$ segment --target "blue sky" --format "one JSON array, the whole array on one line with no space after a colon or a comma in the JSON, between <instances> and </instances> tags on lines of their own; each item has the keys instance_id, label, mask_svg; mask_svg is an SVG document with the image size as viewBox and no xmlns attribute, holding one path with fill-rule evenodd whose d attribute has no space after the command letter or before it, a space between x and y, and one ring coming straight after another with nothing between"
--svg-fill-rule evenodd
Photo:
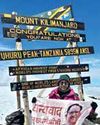
<instances>
[{"instance_id":1,"label":"blue sky","mask_svg":"<svg viewBox=\"0 0 100 125\"><path fill-rule=\"evenodd\" d=\"M95 54L80 56L80 60L82 64L86 63L89 64L90 70L90 71L83 74L82 72L82 76L90 76L91 78L91 83L90 85L96 86L100 86L99 84L100 80L100 75L99 77L100 71L100 48L99 50L100 33L99 26L100 28L99 22L100 24L100 9L99 4L100 6L100 1L98 0L94 1L88 0L79 1L81 0L27 0L24 1L20 0L12 1L14 0L9 0L9 2L5 0L1 0L0 3L0 13L10 13L10 14L14 11L18 13L18 15L26 16L30 16L34 15L47 11L57 8L61 6L72 4L74 17L76 21L83 22L85 23L85 30L83 31L77 31L77 33L87 34L86 35L87 41L84 43L79 43L79 46L94 46ZM33 49L50 48L65 47L67 44L67 42L43 41L37 41L27 42L27 40L22 40L23 45L23 49ZM12 77L8 75L8 67L16 65L16 61L0 61L0 75L0 84L5 83L9 84L10 82L14 81L15 77ZM0 20L0 51L7 50L15 50L15 39L7 39L3 38L2 32L2 28L5 27L9 27L9 25L2 24ZM41 58L42 59L31 59L25 60L25 65L52 65L57 63L59 59L60 58L49 58L45 59ZM41 76L43 75L34 75L28 77L29 80L35 79L48 78L50 77L47 75ZM64 63L65 64L73 64L73 57L68 57L66 56ZM71 77L72 73L70 73L70 75ZM73 76L75 77L74 73ZM56 76L59 77L59 75Z\"/></svg>"}]
</instances>

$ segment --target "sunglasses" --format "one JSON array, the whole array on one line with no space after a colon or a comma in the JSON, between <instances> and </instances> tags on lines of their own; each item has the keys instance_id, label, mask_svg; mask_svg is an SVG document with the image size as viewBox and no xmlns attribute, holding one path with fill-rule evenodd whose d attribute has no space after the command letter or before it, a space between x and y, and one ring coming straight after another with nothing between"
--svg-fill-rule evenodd
<instances>
[{"instance_id":1,"label":"sunglasses","mask_svg":"<svg viewBox=\"0 0 100 125\"><path fill-rule=\"evenodd\" d=\"M59 85L68 85L70 83L68 82L64 80L65 81L61 81L60 80Z\"/></svg>"}]
</instances>

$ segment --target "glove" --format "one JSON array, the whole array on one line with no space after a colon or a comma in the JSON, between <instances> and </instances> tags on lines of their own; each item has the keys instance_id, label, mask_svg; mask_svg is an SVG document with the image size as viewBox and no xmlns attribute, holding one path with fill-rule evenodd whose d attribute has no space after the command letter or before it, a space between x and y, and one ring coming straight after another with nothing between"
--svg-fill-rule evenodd
<instances>
[{"instance_id":1,"label":"glove","mask_svg":"<svg viewBox=\"0 0 100 125\"><path fill-rule=\"evenodd\" d=\"M32 103L36 103L37 100L36 97L33 97L32 99Z\"/></svg>"},{"instance_id":2,"label":"glove","mask_svg":"<svg viewBox=\"0 0 100 125\"><path fill-rule=\"evenodd\" d=\"M87 119L93 122L95 120L96 120L98 114L96 113L90 113L87 117Z\"/></svg>"},{"instance_id":3,"label":"glove","mask_svg":"<svg viewBox=\"0 0 100 125\"><path fill-rule=\"evenodd\" d=\"M92 102L91 105L92 109L95 110L98 106L96 102Z\"/></svg>"}]
</instances>

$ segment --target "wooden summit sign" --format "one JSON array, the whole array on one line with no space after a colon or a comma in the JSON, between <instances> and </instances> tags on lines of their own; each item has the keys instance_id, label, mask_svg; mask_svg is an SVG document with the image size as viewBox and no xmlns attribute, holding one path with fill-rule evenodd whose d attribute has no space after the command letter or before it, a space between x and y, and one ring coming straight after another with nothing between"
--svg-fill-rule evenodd
<instances>
[{"instance_id":1,"label":"wooden summit sign","mask_svg":"<svg viewBox=\"0 0 100 125\"><path fill-rule=\"evenodd\" d=\"M9 67L9 74L10 76L19 75L24 75L39 74L46 74L55 73L59 73L74 72L82 72L89 71L89 65L87 64L75 64L73 65L53 65L39 66L21 66L13 67Z\"/></svg>"},{"instance_id":2,"label":"wooden summit sign","mask_svg":"<svg viewBox=\"0 0 100 125\"><path fill-rule=\"evenodd\" d=\"M89 48L89 46L87 47L82 47L66 48L61 48L49 49L45 49L31 50L27 50L11 51L0 51L0 60L10 60L23 59L38 58L54 57L67 56L79 55L92 54L94 53L94 49L91 45Z\"/></svg>"},{"instance_id":3,"label":"wooden summit sign","mask_svg":"<svg viewBox=\"0 0 100 125\"><path fill-rule=\"evenodd\" d=\"M3 28L3 36L7 38L17 38L15 37L19 38L18 37L22 39L26 39L37 40L48 40L63 41L70 41L74 42L72 41L76 42L80 41L81 42L85 42L86 40L85 34L70 33L62 32L48 32L40 30L23 29L16 28Z\"/></svg>"},{"instance_id":4,"label":"wooden summit sign","mask_svg":"<svg viewBox=\"0 0 100 125\"><path fill-rule=\"evenodd\" d=\"M3 14L1 17L1 19L2 23L17 24L27 25L40 26L52 27L56 28L54 27L59 28L66 28L64 29L68 28L66 29L80 30L84 30L84 23L72 21L67 21L55 19L42 18L36 17L19 16L14 15L16 16L9 14Z\"/></svg>"},{"instance_id":5,"label":"wooden summit sign","mask_svg":"<svg viewBox=\"0 0 100 125\"><path fill-rule=\"evenodd\" d=\"M59 86L57 84L58 79L53 79L51 80L46 80L32 81L18 82L10 83L11 91L28 90L33 89L38 89L47 88ZM79 77L75 78L71 78L70 81L70 85L79 85L83 83L84 84L86 84L90 83L90 77Z\"/></svg>"}]
</instances>

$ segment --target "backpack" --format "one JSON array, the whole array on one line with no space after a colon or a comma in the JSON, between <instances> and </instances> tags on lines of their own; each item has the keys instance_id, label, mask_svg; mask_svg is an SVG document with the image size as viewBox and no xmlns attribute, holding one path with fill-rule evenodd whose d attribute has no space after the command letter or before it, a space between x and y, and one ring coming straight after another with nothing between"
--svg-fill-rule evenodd
<instances>
[{"instance_id":1,"label":"backpack","mask_svg":"<svg viewBox=\"0 0 100 125\"><path fill-rule=\"evenodd\" d=\"M24 115L22 111L18 110L19 111L16 111L6 116L5 121L6 119L6 125L24 125Z\"/></svg>"}]
</instances>

